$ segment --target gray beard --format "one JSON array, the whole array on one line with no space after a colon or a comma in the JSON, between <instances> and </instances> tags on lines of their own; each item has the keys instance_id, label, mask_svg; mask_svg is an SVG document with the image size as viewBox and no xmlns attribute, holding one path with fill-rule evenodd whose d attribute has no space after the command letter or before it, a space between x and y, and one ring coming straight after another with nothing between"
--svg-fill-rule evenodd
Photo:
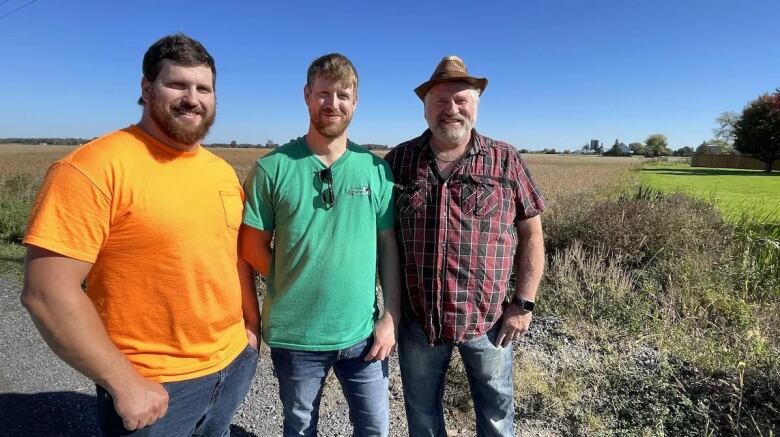
<instances>
[{"instance_id":1,"label":"gray beard","mask_svg":"<svg viewBox=\"0 0 780 437\"><path fill-rule=\"evenodd\" d=\"M457 129L444 129L439 127L438 120L428 121L428 125L434 136L441 141L447 144L459 144L470 135L473 125L467 118L463 123L462 127Z\"/></svg>"}]
</instances>

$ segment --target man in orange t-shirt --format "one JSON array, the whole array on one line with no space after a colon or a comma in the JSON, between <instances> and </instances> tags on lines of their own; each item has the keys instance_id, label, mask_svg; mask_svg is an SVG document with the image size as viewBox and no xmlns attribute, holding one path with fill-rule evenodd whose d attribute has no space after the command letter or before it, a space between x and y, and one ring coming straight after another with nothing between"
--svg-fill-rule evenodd
<instances>
[{"instance_id":1,"label":"man in orange t-shirt","mask_svg":"<svg viewBox=\"0 0 780 437\"><path fill-rule=\"evenodd\" d=\"M215 119L215 61L200 43L180 33L160 39L148 49L143 60L142 97L143 115L139 123L85 144L51 166L36 200L24 241L27 251L22 299L45 340L58 356L96 383L99 424L103 435L227 435L231 418L248 391L257 363L259 312L251 269L238 254L238 230L242 220L243 192L233 168L199 144ZM86 280L86 294L80 287Z\"/></svg>"}]
</instances>

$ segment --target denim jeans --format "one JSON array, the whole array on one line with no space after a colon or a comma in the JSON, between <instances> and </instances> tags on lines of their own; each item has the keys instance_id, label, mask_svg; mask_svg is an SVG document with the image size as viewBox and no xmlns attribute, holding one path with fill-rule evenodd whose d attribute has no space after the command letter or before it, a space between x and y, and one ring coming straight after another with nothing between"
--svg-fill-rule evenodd
<instances>
[{"instance_id":1,"label":"denim jeans","mask_svg":"<svg viewBox=\"0 0 780 437\"><path fill-rule=\"evenodd\" d=\"M373 343L373 336L341 350L323 352L301 351L275 347L271 348L271 356L274 370L279 382L279 392L284 412L283 436L317 436L320 401L326 376L331 366L339 380L348 405L354 436L387 436L389 432L389 413L388 368L387 360L365 362L364 358Z\"/></svg>"},{"instance_id":2,"label":"denim jeans","mask_svg":"<svg viewBox=\"0 0 780 437\"><path fill-rule=\"evenodd\" d=\"M514 417L512 359L512 346L502 347L493 346L500 325L500 321L486 334L461 343L430 346L422 329L415 320L401 320L398 351L410 437L425 436L446 437L442 400L446 373L454 347L458 348L464 364L475 408L477 436L514 436Z\"/></svg>"},{"instance_id":3,"label":"denim jeans","mask_svg":"<svg viewBox=\"0 0 780 437\"><path fill-rule=\"evenodd\" d=\"M124 436L128 435L149 437L164 436L202 436L225 437L230 435L229 425L236 410L243 400L250 386L255 373L258 359L258 351L248 345L237 358L221 371L208 375L188 380L174 382L162 383L169 395L169 403L166 415L151 425L135 431L127 431L122 424L122 420L114 409L113 400L109 393L100 386L96 386L98 417L101 434L105 436Z\"/></svg>"}]
</instances>

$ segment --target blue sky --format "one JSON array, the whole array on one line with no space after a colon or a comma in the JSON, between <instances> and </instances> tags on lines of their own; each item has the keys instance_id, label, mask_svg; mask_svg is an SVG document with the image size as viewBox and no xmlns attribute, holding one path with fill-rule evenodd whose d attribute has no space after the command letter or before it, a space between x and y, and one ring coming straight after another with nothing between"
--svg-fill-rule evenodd
<instances>
[{"instance_id":1,"label":"blue sky","mask_svg":"<svg viewBox=\"0 0 780 437\"><path fill-rule=\"evenodd\" d=\"M711 137L715 118L723 111L740 111L749 100L780 87L780 0L665 0L646 1L554 0L490 2L439 1L351 2L270 2L40 0L0 20L0 74L3 103L0 107L0 137L93 137L138 121L141 60L146 48L162 35L181 31L201 41L217 60L217 122L205 142L285 142L304 133L309 125L302 94L307 66L317 56L337 50L352 59L361 77L358 107L349 132L355 142L395 145L424 131L422 104L411 90L426 80L442 56L455 53L464 59L472 75L488 77L490 83L481 101L477 127L481 133L526 148L577 149L594 137L609 145L617 138L625 142L642 141L653 132L668 135L671 147L694 146ZM0 5L1 17L31 0L9 0Z\"/></svg>"}]
</instances>

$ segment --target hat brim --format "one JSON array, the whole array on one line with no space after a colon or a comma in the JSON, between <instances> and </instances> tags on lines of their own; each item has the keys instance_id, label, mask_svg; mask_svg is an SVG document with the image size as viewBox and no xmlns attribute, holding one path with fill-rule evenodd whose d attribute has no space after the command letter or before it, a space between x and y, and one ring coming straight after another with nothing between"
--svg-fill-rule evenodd
<instances>
[{"instance_id":1,"label":"hat brim","mask_svg":"<svg viewBox=\"0 0 780 437\"><path fill-rule=\"evenodd\" d=\"M480 96L487 87L488 82L486 78L478 78L467 76L461 77L454 77L438 78L430 80L420 85L414 89L415 94L422 100L424 101L425 96L432 87L440 83L462 81L460 82L465 82L480 90Z\"/></svg>"}]
</instances>

